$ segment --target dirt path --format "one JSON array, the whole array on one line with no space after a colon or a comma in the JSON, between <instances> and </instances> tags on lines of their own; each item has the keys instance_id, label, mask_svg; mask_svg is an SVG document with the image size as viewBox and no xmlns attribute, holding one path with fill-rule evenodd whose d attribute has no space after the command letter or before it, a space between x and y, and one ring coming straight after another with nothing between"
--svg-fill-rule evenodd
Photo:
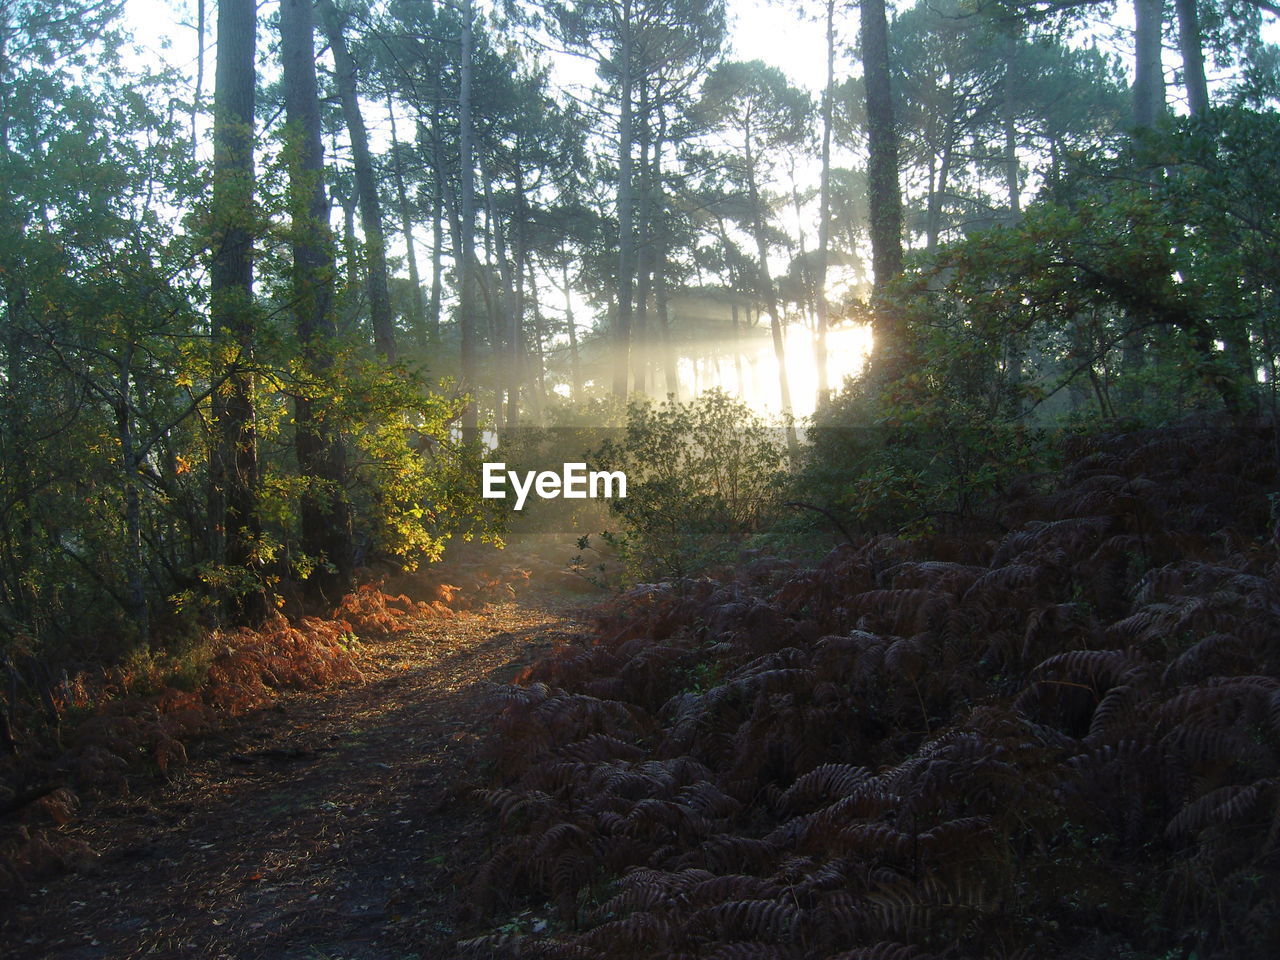
<instances>
[{"instance_id":1,"label":"dirt path","mask_svg":"<svg viewBox=\"0 0 1280 960\"><path fill-rule=\"evenodd\" d=\"M134 958L272 958L276 960L353 960L451 956L454 882L478 853L471 838L479 812L468 795L480 762L477 746L487 718L479 702L486 681L505 681L537 654L582 629L573 609L582 601L544 594L492 606L487 612L428 623L420 632L373 648L368 682L347 689L291 695L240 719L217 738L193 746L190 763L168 783L138 782L131 797L96 804L68 829L102 855L92 870L47 882L13 905L0 908L0 955L4 960Z\"/></svg>"}]
</instances>

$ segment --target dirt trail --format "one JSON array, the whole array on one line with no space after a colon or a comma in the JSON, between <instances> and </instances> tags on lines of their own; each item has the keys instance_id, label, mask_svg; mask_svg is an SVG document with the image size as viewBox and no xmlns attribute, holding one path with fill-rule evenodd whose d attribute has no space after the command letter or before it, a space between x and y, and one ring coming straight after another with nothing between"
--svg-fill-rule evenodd
<instances>
[{"instance_id":1,"label":"dirt trail","mask_svg":"<svg viewBox=\"0 0 1280 960\"><path fill-rule=\"evenodd\" d=\"M90 870L44 882L14 904L0 907L0 956L8 960L96 960L140 957L338 960L447 957L453 952L452 897L455 879L477 853L471 839L478 813L468 795L486 715L478 702L486 681L505 681L540 652L582 630L574 610L582 600L533 593L477 613L428 623L411 635L370 648L368 682L347 689L289 695L236 721L217 737L192 746L190 763L169 782L137 781L130 797L95 804L67 829L102 855Z\"/></svg>"}]
</instances>

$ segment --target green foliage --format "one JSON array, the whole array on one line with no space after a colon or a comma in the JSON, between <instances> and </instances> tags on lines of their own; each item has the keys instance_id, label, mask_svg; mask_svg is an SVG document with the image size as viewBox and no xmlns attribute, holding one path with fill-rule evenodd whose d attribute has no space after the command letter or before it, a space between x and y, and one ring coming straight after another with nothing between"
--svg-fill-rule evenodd
<instances>
[{"instance_id":1,"label":"green foliage","mask_svg":"<svg viewBox=\"0 0 1280 960\"><path fill-rule=\"evenodd\" d=\"M606 536L634 572L643 576L683 576L731 556L746 537L764 527L780 505L786 442L780 430L750 412L746 406L719 391L711 391L688 403L634 404L628 409L627 425L621 436L607 440L595 454L593 467L626 472L629 497L613 501L613 510L622 522L622 529Z\"/></svg>"},{"instance_id":2,"label":"green foliage","mask_svg":"<svg viewBox=\"0 0 1280 960\"><path fill-rule=\"evenodd\" d=\"M853 529L865 532L895 531L905 535L919 535L987 519L991 501L1017 478L1040 466L1045 454L1044 433L1018 420L992 415L992 406L1000 407L1000 393L1014 393L995 363L989 363L990 382L969 391L964 378L948 379L942 364L930 364L877 394L864 383L850 385L819 417L811 434L813 442L798 484L802 498L853 521ZM972 343L958 342L935 330L929 357L949 358L967 372L965 362L989 361Z\"/></svg>"},{"instance_id":3,"label":"green foliage","mask_svg":"<svg viewBox=\"0 0 1280 960\"><path fill-rule=\"evenodd\" d=\"M1265 344L1276 342L1274 291L1280 283L1273 252L1280 202L1269 159L1280 147L1280 116L1224 107L1202 121L1181 121L1148 137L1122 158L1081 162L1073 178L1056 183L1050 197L1028 209L1019 225L980 232L917 261L890 292L883 309L897 312L911 328L914 363L909 374L888 385L873 378L847 390L817 421L813 454L804 475L806 496L871 530L928 531L949 518L983 518L985 507L1019 478L1044 467L1045 432L1063 426L1084 429L1096 418L1160 424L1199 410L1245 414L1266 398L1275 409L1274 362ZM1267 368L1267 394L1256 385L1257 368Z\"/></svg>"}]
</instances>

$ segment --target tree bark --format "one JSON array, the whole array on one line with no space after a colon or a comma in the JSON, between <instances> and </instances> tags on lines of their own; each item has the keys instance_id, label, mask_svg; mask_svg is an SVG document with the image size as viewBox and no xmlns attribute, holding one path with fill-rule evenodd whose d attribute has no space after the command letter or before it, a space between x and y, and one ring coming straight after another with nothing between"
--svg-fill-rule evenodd
<instances>
[{"instance_id":1,"label":"tree bark","mask_svg":"<svg viewBox=\"0 0 1280 960\"><path fill-rule=\"evenodd\" d=\"M652 130L649 120L648 84L642 79L640 83L639 99L639 162L637 228L635 307L633 317L632 345L633 391L642 396L647 393L647 367L649 362L648 305L652 272L652 241L651 208L653 187L650 160Z\"/></svg>"},{"instance_id":2,"label":"tree bark","mask_svg":"<svg viewBox=\"0 0 1280 960\"><path fill-rule=\"evenodd\" d=\"M305 583L311 600L335 605L351 588L354 560L351 511L346 499L346 451L330 417L316 414L333 380L337 331L333 313L335 262L329 219L331 207L325 190L321 116L315 69L314 28L311 0L281 0L280 17L281 51L287 127L296 159L290 166L289 205L292 220L293 312L302 358L304 381L294 399L295 453L300 473L307 483L300 504L300 546L314 564Z\"/></svg>"},{"instance_id":3,"label":"tree bark","mask_svg":"<svg viewBox=\"0 0 1280 960\"><path fill-rule=\"evenodd\" d=\"M472 154L472 71L473 15L472 0L462 0L462 25L459 38L460 72L459 102L458 106L460 178L457 244L457 268L460 274L459 306L461 387L471 396L462 414L463 443L472 444L478 440L478 410L475 393L478 388L476 354L474 225L474 174Z\"/></svg>"},{"instance_id":4,"label":"tree bark","mask_svg":"<svg viewBox=\"0 0 1280 960\"><path fill-rule=\"evenodd\" d=\"M426 347L428 340L428 334L425 316L426 308L417 259L416 246L412 228L413 221L405 183L402 152L397 136L393 97L388 89L387 101L395 183L402 230L406 245L406 257L412 291L409 304L410 318L410 328L419 347Z\"/></svg>"},{"instance_id":5,"label":"tree bark","mask_svg":"<svg viewBox=\"0 0 1280 960\"><path fill-rule=\"evenodd\" d=\"M872 249L873 291L878 294L902 270L902 216L898 161L898 138L893 115L887 20L884 0L862 0L860 22L867 109L869 230ZM883 376L893 380L905 358L905 331L896 313L878 309L874 321L876 365Z\"/></svg>"},{"instance_id":6,"label":"tree bark","mask_svg":"<svg viewBox=\"0 0 1280 960\"><path fill-rule=\"evenodd\" d=\"M1162 60L1162 22L1163 0L1134 0L1135 26L1135 78L1133 90L1133 114L1134 126L1139 129L1152 128L1165 111L1165 93Z\"/></svg>"},{"instance_id":7,"label":"tree bark","mask_svg":"<svg viewBox=\"0 0 1280 960\"><path fill-rule=\"evenodd\" d=\"M490 313L494 336L494 353L498 361L495 365L497 398L496 407L503 408L503 394L507 397L502 423L509 429L519 425L520 370L520 321L511 259L508 255L505 236L497 211L492 188L494 178L481 163L481 171L486 209L486 217L496 256L496 265L501 284L501 296L492 300ZM501 342L505 349L498 350Z\"/></svg>"},{"instance_id":8,"label":"tree bark","mask_svg":"<svg viewBox=\"0 0 1280 960\"><path fill-rule=\"evenodd\" d=\"M667 238L665 231L666 219L665 215L666 199L662 186L663 180L662 153L666 138L667 124L665 113L660 105L658 134L655 140L653 156L653 177L658 190L658 202L654 216L660 225L653 253L653 282L655 310L662 355L665 395L674 401L679 401L678 368L674 343L670 327L666 278Z\"/></svg>"},{"instance_id":9,"label":"tree bark","mask_svg":"<svg viewBox=\"0 0 1280 960\"><path fill-rule=\"evenodd\" d=\"M432 179L432 279L428 311L429 337L432 344L439 342L443 285L442 270L444 212L444 163L440 125L441 115L438 99L433 104L431 139L433 164Z\"/></svg>"},{"instance_id":10,"label":"tree bark","mask_svg":"<svg viewBox=\"0 0 1280 960\"><path fill-rule=\"evenodd\" d=\"M388 363L396 360L396 343L394 319L389 297L383 224L366 129L358 100L356 65L347 46L339 13L331 0L317 0L335 63L335 79L350 140L362 228L364 232L366 277L375 349Z\"/></svg>"},{"instance_id":11,"label":"tree bark","mask_svg":"<svg viewBox=\"0 0 1280 960\"><path fill-rule=\"evenodd\" d=\"M128 345L120 362L118 394L115 409L120 450L126 538L125 569L126 567L128 613L138 630L139 639L145 643L150 633L149 606L145 585L146 562L144 557L141 518L141 501L138 487L140 460L133 423L131 366L133 347Z\"/></svg>"},{"instance_id":12,"label":"tree bark","mask_svg":"<svg viewBox=\"0 0 1280 960\"><path fill-rule=\"evenodd\" d=\"M834 21L835 15L835 0L826 0L826 81L822 98L822 129L820 191L815 301L816 314L814 352L819 374L817 409L822 410L829 400L829 385L827 381L827 331L829 323L827 298L826 293L830 236L830 192L831 144L833 120L835 39ZM741 390L741 362L739 353L737 360L738 377ZM735 345L738 338L736 307L734 317Z\"/></svg>"},{"instance_id":13,"label":"tree bark","mask_svg":"<svg viewBox=\"0 0 1280 960\"><path fill-rule=\"evenodd\" d=\"M953 148L951 126L949 121L946 126L947 134L939 164L936 183L931 183L930 193L927 200L926 223L926 250L930 253L935 252L940 236L943 198L948 187Z\"/></svg>"},{"instance_id":14,"label":"tree bark","mask_svg":"<svg viewBox=\"0 0 1280 960\"><path fill-rule=\"evenodd\" d=\"M623 399L628 395L629 364L634 268L632 165L633 132L632 101L633 86L632 39L632 6L630 0L622 0L621 40L616 67L619 75L620 109L618 132L618 162L617 208L619 229L618 260L618 289L614 336L613 394Z\"/></svg>"},{"instance_id":15,"label":"tree bark","mask_svg":"<svg viewBox=\"0 0 1280 960\"><path fill-rule=\"evenodd\" d=\"M214 118L213 211L210 320L220 362L229 369L224 388L214 394L213 414L219 439L211 474L222 527L221 560L231 569L249 571L247 582L227 599L232 623L256 623L266 615L266 598L256 570L261 527L256 510L259 476L252 367L256 334L253 298L253 257L254 137L256 13L256 0L219 0L218 9Z\"/></svg>"},{"instance_id":16,"label":"tree bark","mask_svg":"<svg viewBox=\"0 0 1280 960\"><path fill-rule=\"evenodd\" d=\"M573 312L569 270L569 259L567 255L562 263L562 274L564 289L566 323L569 341L572 385L573 390L572 398L575 402L581 399L582 383L581 364L576 332L576 323Z\"/></svg>"},{"instance_id":17,"label":"tree bark","mask_svg":"<svg viewBox=\"0 0 1280 960\"><path fill-rule=\"evenodd\" d=\"M1192 117L1199 117L1208 112L1210 105L1205 68L1202 37L1197 0L1175 0L1179 31L1179 41L1184 77L1184 83L1188 99L1189 112Z\"/></svg>"},{"instance_id":18,"label":"tree bark","mask_svg":"<svg viewBox=\"0 0 1280 960\"><path fill-rule=\"evenodd\" d=\"M762 300L769 313L772 341L777 365L782 413L786 423L786 434L789 453L793 460L798 454L798 443L792 419L793 409L785 356L785 350L776 291L769 271L767 259L767 242L765 237L762 204L757 183L755 159L749 120L744 129L744 150L750 203L753 220L753 230L759 261L759 281Z\"/></svg>"},{"instance_id":19,"label":"tree bark","mask_svg":"<svg viewBox=\"0 0 1280 960\"><path fill-rule=\"evenodd\" d=\"M1019 224L1022 218L1021 205L1020 165L1017 150L1017 113L1016 109L1017 75L1015 70L1017 53L1016 42L1011 40L1007 45L1002 95L1002 124L1004 136L1003 154L1007 196L1009 208L1008 221L1011 226Z\"/></svg>"}]
</instances>

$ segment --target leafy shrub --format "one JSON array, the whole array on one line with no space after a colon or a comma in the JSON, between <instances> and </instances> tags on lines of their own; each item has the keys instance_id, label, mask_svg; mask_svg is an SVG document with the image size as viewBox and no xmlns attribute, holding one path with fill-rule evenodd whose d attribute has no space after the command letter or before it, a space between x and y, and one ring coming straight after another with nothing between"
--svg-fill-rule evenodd
<instances>
[{"instance_id":1,"label":"leafy shrub","mask_svg":"<svg viewBox=\"0 0 1280 960\"><path fill-rule=\"evenodd\" d=\"M629 407L625 431L603 443L593 457L593 467L626 472L629 496L612 502L613 511L622 522L622 530L606 534L635 574L682 576L731 555L747 536L765 527L780 505L786 450L784 436L739 402L718 391L711 391L688 403L636 404Z\"/></svg>"}]
</instances>

